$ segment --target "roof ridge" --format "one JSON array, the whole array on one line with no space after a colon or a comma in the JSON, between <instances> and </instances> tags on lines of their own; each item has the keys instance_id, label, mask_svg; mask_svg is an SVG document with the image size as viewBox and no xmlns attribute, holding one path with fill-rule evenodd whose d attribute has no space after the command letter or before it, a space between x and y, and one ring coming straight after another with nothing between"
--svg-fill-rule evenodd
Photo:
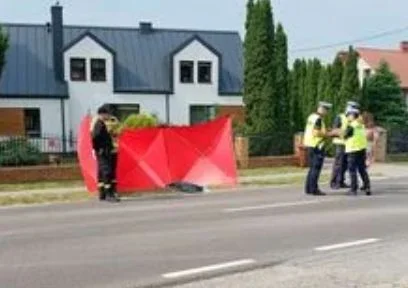
<instances>
[{"instance_id":1,"label":"roof ridge","mask_svg":"<svg viewBox=\"0 0 408 288\"><path fill-rule=\"evenodd\" d=\"M240 35L238 31L230 30L208 30L200 29L178 28L153 28L153 31L163 32L188 33L197 33L220 34L229 34ZM65 24L63 28L74 29L88 29L119 30L123 30L140 31L140 27L120 26L116 26L82 25L77 25ZM46 27L47 23L46 21L44 24L36 23L21 23L15 22L17 23L7 22L0 22L0 25L4 27L10 26L19 27Z\"/></svg>"},{"instance_id":2,"label":"roof ridge","mask_svg":"<svg viewBox=\"0 0 408 288\"><path fill-rule=\"evenodd\" d=\"M194 33L225 34L236 34L240 35L238 31L230 30L209 30L199 29L177 28L157 28L153 27L153 33L154 31L165 32L183 32ZM64 25L64 28L72 29L93 29L116 30L125 30L140 31L140 27L120 26L109 26L89 25Z\"/></svg>"},{"instance_id":3,"label":"roof ridge","mask_svg":"<svg viewBox=\"0 0 408 288\"><path fill-rule=\"evenodd\" d=\"M363 47L356 47L356 50L372 50L391 53L405 53L399 49L382 48Z\"/></svg>"}]
</instances>

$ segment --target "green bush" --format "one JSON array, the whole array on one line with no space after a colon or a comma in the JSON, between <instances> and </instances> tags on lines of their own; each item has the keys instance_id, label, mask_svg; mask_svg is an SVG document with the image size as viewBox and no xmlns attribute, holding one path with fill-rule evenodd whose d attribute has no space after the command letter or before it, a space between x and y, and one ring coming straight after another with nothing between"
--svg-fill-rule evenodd
<instances>
[{"instance_id":1,"label":"green bush","mask_svg":"<svg viewBox=\"0 0 408 288\"><path fill-rule=\"evenodd\" d=\"M40 150L29 142L26 138L14 138L13 139L2 141L0 141L0 166L13 166L32 165L36 165L41 163L42 159L42 155Z\"/></svg>"},{"instance_id":2,"label":"green bush","mask_svg":"<svg viewBox=\"0 0 408 288\"><path fill-rule=\"evenodd\" d=\"M135 129L152 127L156 127L158 124L158 119L154 115L146 114L148 113L144 113L140 114L132 114L128 116L125 120L123 124L123 128Z\"/></svg>"}]
</instances>

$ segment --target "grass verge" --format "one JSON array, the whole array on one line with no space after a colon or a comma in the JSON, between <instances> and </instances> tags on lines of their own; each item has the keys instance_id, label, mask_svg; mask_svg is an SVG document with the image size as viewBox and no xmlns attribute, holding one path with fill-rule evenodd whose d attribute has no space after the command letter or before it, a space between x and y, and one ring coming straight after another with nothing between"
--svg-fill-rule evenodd
<instances>
[{"instance_id":1,"label":"grass verge","mask_svg":"<svg viewBox=\"0 0 408 288\"><path fill-rule=\"evenodd\" d=\"M243 177L250 176L260 176L276 174L277 174L297 173L307 171L303 168L287 166L283 167L263 168L252 169L248 169L240 170L239 172L239 176Z\"/></svg>"},{"instance_id":2,"label":"grass verge","mask_svg":"<svg viewBox=\"0 0 408 288\"><path fill-rule=\"evenodd\" d=\"M84 185L83 182L79 181L61 181L59 182L35 182L31 183L11 184L0 184L0 192L7 192L26 191L35 190L54 189L67 188L80 187Z\"/></svg>"},{"instance_id":3,"label":"grass verge","mask_svg":"<svg viewBox=\"0 0 408 288\"><path fill-rule=\"evenodd\" d=\"M88 193L84 191L79 192L57 193L17 193L14 195L0 195L0 206L20 205L29 204L57 203L65 203L85 201L91 199Z\"/></svg>"}]
</instances>

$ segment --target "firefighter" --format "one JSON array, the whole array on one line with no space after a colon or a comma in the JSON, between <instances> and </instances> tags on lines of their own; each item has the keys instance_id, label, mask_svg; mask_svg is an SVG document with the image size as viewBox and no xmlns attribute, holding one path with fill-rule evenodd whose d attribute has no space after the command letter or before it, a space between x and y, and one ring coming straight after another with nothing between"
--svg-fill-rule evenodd
<instances>
[{"instance_id":1,"label":"firefighter","mask_svg":"<svg viewBox=\"0 0 408 288\"><path fill-rule=\"evenodd\" d=\"M101 201L106 200L110 202L118 202L119 199L114 192L111 179L112 177L112 158L113 144L111 136L108 131L105 121L106 121L111 117L110 108L108 105L104 105L99 108L97 113L97 117L93 119L91 129L93 150L94 150L97 159L98 171L98 182L99 198Z\"/></svg>"},{"instance_id":2,"label":"firefighter","mask_svg":"<svg viewBox=\"0 0 408 288\"><path fill-rule=\"evenodd\" d=\"M111 159L111 173L110 178L112 186L112 190L114 194L118 197L117 190L117 184L116 171L117 167L118 151L118 138L120 131L120 123L118 119L114 116L112 116L105 122L108 131L111 136L112 140L113 150L112 148Z\"/></svg>"}]
</instances>

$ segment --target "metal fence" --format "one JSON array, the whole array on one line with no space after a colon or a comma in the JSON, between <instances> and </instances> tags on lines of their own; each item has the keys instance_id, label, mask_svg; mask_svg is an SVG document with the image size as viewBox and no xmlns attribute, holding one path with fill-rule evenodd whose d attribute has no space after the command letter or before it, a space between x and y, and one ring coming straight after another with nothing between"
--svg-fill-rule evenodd
<instances>
[{"instance_id":1,"label":"metal fence","mask_svg":"<svg viewBox=\"0 0 408 288\"><path fill-rule=\"evenodd\" d=\"M408 127L397 127L399 128L390 129L388 130L387 141L387 152L389 155L408 154Z\"/></svg>"},{"instance_id":2,"label":"metal fence","mask_svg":"<svg viewBox=\"0 0 408 288\"><path fill-rule=\"evenodd\" d=\"M3 136L0 139L0 166L14 166L31 165L46 164L54 162L58 163L67 162L76 162L76 140L72 138L68 139L63 139L60 137L17 137L13 136L9 137Z\"/></svg>"}]
</instances>

